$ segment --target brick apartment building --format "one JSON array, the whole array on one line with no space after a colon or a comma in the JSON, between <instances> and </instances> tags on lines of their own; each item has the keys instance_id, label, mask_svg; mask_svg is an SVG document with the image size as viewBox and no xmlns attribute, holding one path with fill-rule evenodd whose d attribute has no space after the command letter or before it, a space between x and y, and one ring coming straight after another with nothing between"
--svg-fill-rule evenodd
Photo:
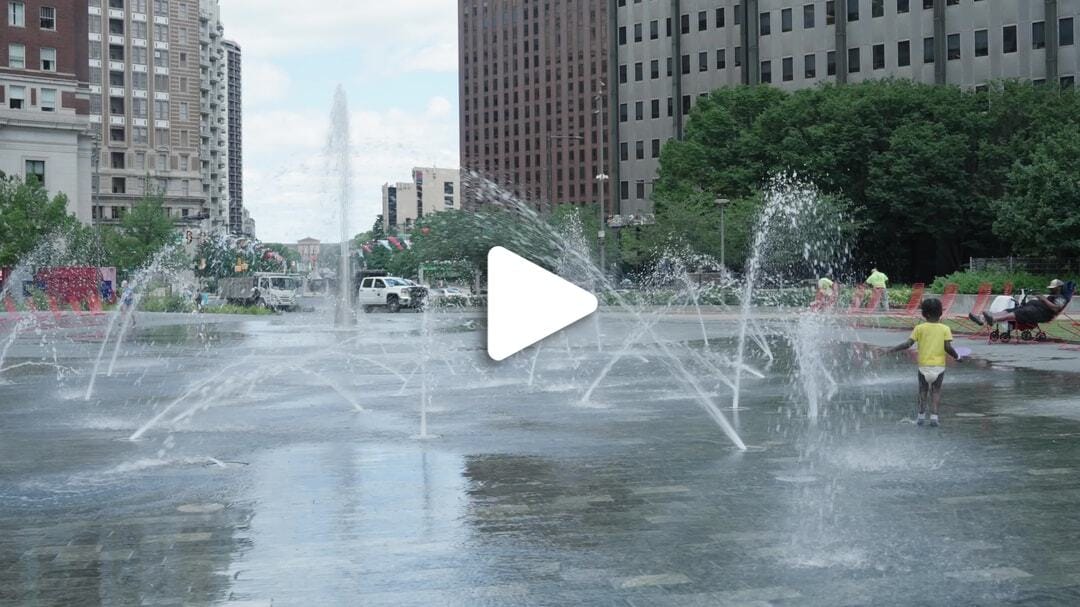
<instances>
[{"instance_id":1,"label":"brick apartment building","mask_svg":"<svg viewBox=\"0 0 1080 607\"><path fill-rule=\"evenodd\" d=\"M21 177L36 176L51 194L62 193L68 197L69 212L89 223L91 211L91 161L94 151L88 120L89 99L88 94L87 0L2 0L5 13L0 25L0 172Z\"/></svg>"}]
</instances>

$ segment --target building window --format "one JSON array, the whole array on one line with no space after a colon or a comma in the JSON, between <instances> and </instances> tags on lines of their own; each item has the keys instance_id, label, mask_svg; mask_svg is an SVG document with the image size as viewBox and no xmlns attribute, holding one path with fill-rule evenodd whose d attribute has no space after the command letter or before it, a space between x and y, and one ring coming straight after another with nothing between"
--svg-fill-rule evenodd
<instances>
[{"instance_id":1,"label":"building window","mask_svg":"<svg viewBox=\"0 0 1080 607\"><path fill-rule=\"evenodd\" d=\"M39 160L25 160L25 176L28 183L32 179L36 180L37 183L43 186L46 184L45 177L45 161Z\"/></svg>"},{"instance_id":2,"label":"building window","mask_svg":"<svg viewBox=\"0 0 1080 607\"><path fill-rule=\"evenodd\" d=\"M8 85L8 104L9 109L24 109L25 101L25 86Z\"/></svg>"},{"instance_id":3,"label":"building window","mask_svg":"<svg viewBox=\"0 0 1080 607\"><path fill-rule=\"evenodd\" d=\"M636 184L636 195L637 199L641 200L645 199L645 185L644 181L638 181Z\"/></svg>"},{"instance_id":4,"label":"building window","mask_svg":"<svg viewBox=\"0 0 1080 607\"><path fill-rule=\"evenodd\" d=\"M627 68L625 64L618 66L618 80L621 85L627 83Z\"/></svg>"},{"instance_id":5,"label":"building window","mask_svg":"<svg viewBox=\"0 0 1080 607\"><path fill-rule=\"evenodd\" d=\"M168 169L168 154L163 152L157 154L156 159L156 163L155 167L157 171L164 171Z\"/></svg>"},{"instance_id":6,"label":"building window","mask_svg":"<svg viewBox=\"0 0 1080 607\"><path fill-rule=\"evenodd\" d=\"M1069 90L1073 89L1075 85L1075 80L1074 76L1064 76L1060 78L1060 85L1062 89Z\"/></svg>"},{"instance_id":7,"label":"building window","mask_svg":"<svg viewBox=\"0 0 1080 607\"><path fill-rule=\"evenodd\" d=\"M659 139L651 139L651 157L655 159L660 157L661 144Z\"/></svg>"},{"instance_id":8,"label":"building window","mask_svg":"<svg viewBox=\"0 0 1080 607\"><path fill-rule=\"evenodd\" d=\"M885 44L879 44L872 47L872 52L873 70L880 70L885 68Z\"/></svg>"},{"instance_id":9,"label":"building window","mask_svg":"<svg viewBox=\"0 0 1080 607\"><path fill-rule=\"evenodd\" d=\"M643 28L641 23L637 23L633 25L634 31L634 42L642 42L643 38Z\"/></svg>"},{"instance_id":10,"label":"building window","mask_svg":"<svg viewBox=\"0 0 1080 607\"><path fill-rule=\"evenodd\" d=\"M652 99L651 102L651 118L656 119L660 118L660 99Z\"/></svg>"},{"instance_id":11,"label":"building window","mask_svg":"<svg viewBox=\"0 0 1080 607\"><path fill-rule=\"evenodd\" d=\"M836 75L837 71L835 51L828 51L826 55L827 57L827 75L832 76Z\"/></svg>"},{"instance_id":12,"label":"building window","mask_svg":"<svg viewBox=\"0 0 1080 607\"><path fill-rule=\"evenodd\" d=\"M699 68L699 72L703 72L708 71L708 67L707 62L708 55L707 51L701 51L698 58Z\"/></svg>"},{"instance_id":13,"label":"building window","mask_svg":"<svg viewBox=\"0 0 1080 607\"><path fill-rule=\"evenodd\" d=\"M760 36L771 35L771 18L769 12L760 13L759 19L760 27Z\"/></svg>"},{"instance_id":14,"label":"building window","mask_svg":"<svg viewBox=\"0 0 1080 607\"><path fill-rule=\"evenodd\" d=\"M25 6L23 2L19 1L10 1L8 4L8 25L14 27L25 27Z\"/></svg>"},{"instance_id":15,"label":"building window","mask_svg":"<svg viewBox=\"0 0 1080 607\"><path fill-rule=\"evenodd\" d=\"M706 31L708 26L707 21L708 23L707 15L708 17L707 11L698 11L698 31Z\"/></svg>"},{"instance_id":16,"label":"building window","mask_svg":"<svg viewBox=\"0 0 1080 607\"><path fill-rule=\"evenodd\" d=\"M861 68L860 63L860 48L853 48L848 50L848 73L855 73L859 72Z\"/></svg>"},{"instance_id":17,"label":"building window","mask_svg":"<svg viewBox=\"0 0 1080 607\"><path fill-rule=\"evenodd\" d=\"M908 40L898 41L897 54L897 64L901 67L905 67L910 65L910 41Z\"/></svg>"},{"instance_id":18,"label":"building window","mask_svg":"<svg viewBox=\"0 0 1080 607\"><path fill-rule=\"evenodd\" d=\"M126 179L123 177L112 177L112 187L111 189L113 194L126 194ZM116 209L114 206L113 213L115 219L117 215Z\"/></svg>"},{"instance_id":19,"label":"building window","mask_svg":"<svg viewBox=\"0 0 1080 607\"><path fill-rule=\"evenodd\" d=\"M628 109L627 104L623 103L619 105L619 122L627 122L628 118Z\"/></svg>"},{"instance_id":20,"label":"building window","mask_svg":"<svg viewBox=\"0 0 1080 607\"><path fill-rule=\"evenodd\" d=\"M681 73L685 75L690 73L690 55L683 55L681 58Z\"/></svg>"},{"instance_id":21,"label":"building window","mask_svg":"<svg viewBox=\"0 0 1080 607\"><path fill-rule=\"evenodd\" d=\"M148 127L133 127L133 144L147 145L149 140L148 137ZM144 159L136 162L136 168L143 169L144 167ZM145 99L144 101L143 107L145 111ZM139 101L137 99L132 101Z\"/></svg>"},{"instance_id":22,"label":"building window","mask_svg":"<svg viewBox=\"0 0 1080 607\"><path fill-rule=\"evenodd\" d=\"M975 57L988 57L989 51L988 30L983 29L974 31L975 51Z\"/></svg>"},{"instance_id":23,"label":"building window","mask_svg":"<svg viewBox=\"0 0 1080 607\"><path fill-rule=\"evenodd\" d=\"M804 7L804 29L811 29L815 27L815 4L805 4Z\"/></svg>"},{"instance_id":24,"label":"building window","mask_svg":"<svg viewBox=\"0 0 1080 607\"><path fill-rule=\"evenodd\" d=\"M626 27L621 25L618 29L618 45L626 45Z\"/></svg>"},{"instance_id":25,"label":"building window","mask_svg":"<svg viewBox=\"0 0 1080 607\"><path fill-rule=\"evenodd\" d=\"M56 99L57 91L56 89L42 88L40 91L41 97L40 110L46 112L54 112L56 108Z\"/></svg>"},{"instance_id":26,"label":"building window","mask_svg":"<svg viewBox=\"0 0 1080 607\"><path fill-rule=\"evenodd\" d=\"M834 0L827 0L825 4L826 20L826 25L835 25L835 4Z\"/></svg>"},{"instance_id":27,"label":"building window","mask_svg":"<svg viewBox=\"0 0 1080 607\"><path fill-rule=\"evenodd\" d=\"M154 118L157 120L169 120L169 102L166 100L156 99L154 102Z\"/></svg>"},{"instance_id":28,"label":"building window","mask_svg":"<svg viewBox=\"0 0 1080 607\"><path fill-rule=\"evenodd\" d=\"M935 59L934 46L934 37L924 37L923 52L924 64L929 64L934 63Z\"/></svg>"},{"instance_id":29,"label":"building window","mask_svg":"<svg viewBox=\"0 0 1080 607\"><path fill-rule=\"evenodd\" d=\"M716 65L717 69L726 69L726 49L718 49L716 53Z\"/></svg>"},{"instance_id":30,"label":"building window","mask_svg":"<svg viewBox=\"0 0 1080 607\"><path fill-rule=\"evenodd\" d=\"M816 54L809 54L804 56L804 79L812 79L816 78Z\"/></svg>"},{"instance_id":31,"label":"building window","mask_svg":"<svg viewBox=\"0 0 1080 607\"><path fill-rule=\"evenodd\" d=\"M788 82L793 80L793 57L787 57L782 59L782 78L784 82Z\"/></svg>"},{"instance_id":32,"label":"building window","mask_svg":"<svg viewBox=\"0 0 1080 607\"><path fill-rule=\"evenodd\" d=\"M25 46L21 44L9 44L8 51L8 67L15 69L25 69Z\"/></svg>"},{"instance_id":33,"label":"building window","mask_svg":"<svg viewBox=\"0 0 1080 607\"><path fill-rule=\"evenodd\" d=\"M154 49L154 65L157 67L169 67L169 62L168 51L163 49Z\"/></svg>"},{"instance_id":34,"label":"building window","mask_svg":"<svg viewBox=\"0 0 1080 607\"><path fill-rule=\"evenodd\" d=\"M125 134L125 129L122 127L111 127L110 130L110 142L124 143L126 139Z\"/></svg>"},{"instance_id":35,"label":"building window","mask_svg":"<svg viewBox=\"0 0 1080 607\"><path fill-rule=\"evenodd\" d=\"M117 169L125 169L126 159L126 154L123 152L110 152L110 168Z\"/></svg>"},{"instance_id":36,"label":"building window","mask_svg":"<svg viewBox=\"0 0 1080 607\"><path fill-rule=\"evenodd\" d=\"M760 69L761 73L760 78L762 83L772 83L771 62L767 60L765 61L761 61L760 65Z\"/></svg>"},{"instance_id":37,"label":"building window","mask_svg":"<svg viewBox=\"0 0 1080 607\"><path fill-rule=\"evenodd\" d=\"M637 62L634 66L635 81L640 83L643 79L643 65L641 62Z\"/></svg>"},{"instance_id":38,"label":"building window","mask_svg":"<svg viewBox=\"0 0 1080 607\"><path fill-rule=\"evenodd\" d=\"M645 157L644 141L640 140L635 142L635 158L642 161Z\"/></svg>"},{"instance_id":39,"label":"building window","mask_svg":"<svg viewBox=\"0 0 1080 607\"><path fill-rule=\"evenodd\" d=\"M1070 17L1068 18L1063 18L1059 20L1059 46L1070 46L1074 44L1074 19Z\"/></svg>"},{"instance_id":40,"label":"building window","mask_svg":"<svg viewBox=\"0 0 1080 607\"><path fill-rule=\"evenodd\" d=\"M896 5L898 15L910 12L910 4L909 0L897 0Z\"/></svg>"},{"instance_id":41,"label":"building window","mask_svg":"<svg viewBox=\"0 0 1080 607\"><path fill-rule=\"evenodd\" d=\"M650 61L650 75L651 79L657 79L660 77L659 60L655 59Z\"/></svg>"},{"instance_id":42,"label":"building window","mask_svg":"<svg viewBox=\"0 0 1080 607\"><path fill-rule=\"evenodd\" d=\"M715 19L716 27L719 28L725 27L725 9L721 7L715 10Z\"/></svg>"},{"instance_id":43,"label":"building window","mask_svg":"<svg viewBox=\"0 0 1080 607\"><path fill-rule=\"evenodd\" d=\"M1032 23L1032 49L1041 49L1045 48L1045 22L1041 21Z\"/></svg>"},{"instance_id":44,"label":"building window","mask_svg":"<svg viewBox=\"0 0 1080 607\"><path fill-rule=\"evenodd\" d=\"M738 67L742 66L743 60L742 62L743 55L742 51L742 47L736 46L734 54L734 66Z\"/></svg>"},{"instance_id":45,"label":"building window","mask_svg":"<svg viewBox=\"0 0 1080 607\"><path fill-rule=\"evenodd\" d=\"M923 9L925 10L929 10L933 8L934 4L934 0L923 0Z\"/></svg>"},{"instance_id":46,"label":"building window","mask_svg":"<svg viewBox=\"0 0 1080 607\"><path fill-rule=\"evenodd\" d=\"M878 18L884 16L884 0L872 0L871 4L872 12L872 18Z\"/></svg>"},{"instance_id":47,"label":"building window","mask_svg":"<svg viewBox=\"0 0 1080 607\"><path fill-rule=\"evenodd\" d=\"M792 31L793 27L793 18L792 9L788 8L781 11L781 20L782 32L788 32Z\"/></svg>"},{"instance_id":48,"label":"building window","mask_svg":"<svg viewBox=\"0 0 1080 607\"><path fill-rule=\"evenodd\" d=\"M949 34L947 37L947 56L948 60L957 60L961 59L961 55L960 34Z\"/></svg>"},{"instance_id":49,"label":"building window","mask_svg":"<svg viewBox=\"0 0 1080 607\"><path fill-rule=\"evenodd\" d=\"M657 20L652 20L650 23L650 39L655 40L659 38L659 24Z\"/></svg>"},{"instance_id":50,"label":"building window","mask_svg":"<svg viewBox=\"0 0 1080 607\"><path fill-rule=\"evenodd\" d=\"M1017 52L1017 26L1013 25L1008 26L1004 26L1002 31L1003 39L1002 52L1007 54Z\"/></svg>"},{"instance_id":51,"label":"building window","mask_svg":"<svg viewBox=\"0 0 1080 607\"><path fill-rule=\"evenodd\" d=\"M39 24L40 29L55 31L56 27L56 11L54 7L42 6L39 11L40 15Z\"/></svg>"},{"instance_id":52,"label":"building window","mask_svg":"<svg viewBox=\"0 0 1080 607\"><path fill-rule=\"evenodd\" d=\"M40 48L40 60L41 70L44 71L55 72L57 68L56 63L56 49L52 48L44 48Z\"/></svg>"},{"instance_id":53,"label":"building window","mask_svg":"<svg viewBox=\"0 0 1080 607\"><path fill-rule=\"evenodd\" d=\"M639 121L644 119L644 101L636 101L635 104L635 120Z\"/></svg>"},{"instance_id":54,"label":"building window","mask_svg":"<svg viewBox=\"0 0 1080 607\"><path fill-rule=\"evenodd\" d=\"M619 191L620 189L620 200L629 200L629 181L621 181Z\"/></svg>"},{"instance_id":55,"label":"building window","mask_svg":"<svg viewBox=\"0 0 1080 607\"><path fill-rule=\"evenodd\" d=\"M859 20L859 0L847 0L847 21L851 22Z\"/></svg>"},{"instance_id":56,"label":"building window","mask_svg":"<svg viewBox=\"0 0 1080 607\"><path fill-rule=\"evenodd\" d=\"M628 161L629 157L629 152L628 143L624 142L620 142L620 161Z\"/></svg>"},{"instance_id":57,"label":"building window","mask_svg":"<svg viewBox=\"0 0 1080 607\"><path fill-rule=\"evenodd\" d=\"M691 108L691 95L683 95L681 100L682 112L683 115L689 115Z\"/></svg>"},{"instance_id":58,"label":"building window","mask_svg":"<svg viewBox=\"0 0 1080 607\"><path fill-rule=\"evenodd\" d=\"M189 107L188 102L181 101L179 104L179 120L185 121L189 119Z\"/></svg>"}]
</instances>

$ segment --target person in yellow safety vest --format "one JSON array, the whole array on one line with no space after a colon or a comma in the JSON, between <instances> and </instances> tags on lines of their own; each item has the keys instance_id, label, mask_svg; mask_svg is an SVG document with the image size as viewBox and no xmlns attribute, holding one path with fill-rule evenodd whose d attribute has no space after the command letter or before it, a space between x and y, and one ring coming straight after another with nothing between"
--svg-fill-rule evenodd
<instances>
[{"instance_id":1,"label":"person in yellow safety vest","mask_svg":"<svg viewBox=\"0 0 1080 607\"><path fill-rule=\"evenodd\" d=\"M887 290L888 277L874 267L865 282L869 286L874 290L875 294L879 296L879 300L885 311L889 311L888 291Z\"/></svg>"}]
</instances>

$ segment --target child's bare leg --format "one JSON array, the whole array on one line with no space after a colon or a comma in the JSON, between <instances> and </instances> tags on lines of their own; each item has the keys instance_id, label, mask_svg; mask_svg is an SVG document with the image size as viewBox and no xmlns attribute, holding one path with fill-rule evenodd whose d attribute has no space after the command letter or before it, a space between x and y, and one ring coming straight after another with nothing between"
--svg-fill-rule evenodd
<instances>
[{"instance_id":1,"label":"child's bare leg","mask_svg":"<svg viewBox=\"0 0 1080 607\"><path fill-rule=\"evenodd\" d=\"M926 411L926 406L928 398L928 394L930 386L923 376L921 372L918 372L919 387L918 404L918 413L923 415Z\"/></svg>"},{"instance_id":2,"label":"child's bare leg","mask_svg":"<svg viewBox=\"0 0 1080 607\"><path fill-rule=\"evenodd\" d=\"M932 409L931 413L936 416L939 412L939 408L941 397L941 393L943 382L944 374L940 374L935 381L931 390L931 403Z\"/></svg>"}]
</instances>

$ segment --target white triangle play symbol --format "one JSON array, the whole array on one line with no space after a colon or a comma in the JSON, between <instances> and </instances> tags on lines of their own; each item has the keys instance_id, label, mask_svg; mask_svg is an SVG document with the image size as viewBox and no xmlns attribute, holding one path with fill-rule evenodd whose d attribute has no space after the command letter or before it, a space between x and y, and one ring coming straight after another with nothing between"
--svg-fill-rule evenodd
<instances>
[{"instance_id":1,"label":"white triangle play symbol","mask_svg":"<svg viewBox=\"0 0 1080 607\"><path fill-rule=\"evenodd\" d=\"M599 303L594 295L502 247L493 247L488 254L488 353L493 360L500 361L596 311Z\"/></svg>"}]
</instances>

